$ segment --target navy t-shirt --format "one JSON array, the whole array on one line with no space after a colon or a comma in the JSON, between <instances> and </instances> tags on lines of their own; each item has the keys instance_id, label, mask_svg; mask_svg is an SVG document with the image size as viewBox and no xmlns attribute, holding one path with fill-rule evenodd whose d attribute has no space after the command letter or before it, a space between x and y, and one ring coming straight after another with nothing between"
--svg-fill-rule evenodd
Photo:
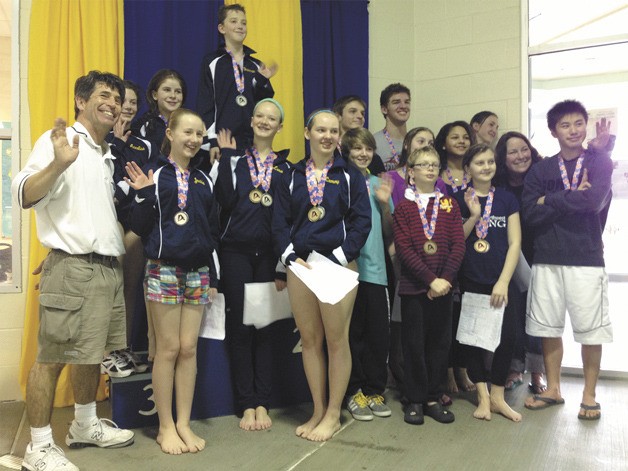
<instances>
[{"instance_id":1,"label":"navy t-shirt","mask_svg":"<svg viewBox=\"0 0 628 471\"><path fill-rule=\"evenodd\" d=\"M474 248L474 243L479 239L474 229L466 240L466 250L465 255L460 273L463 277L480 284L492 285L496 283L502 271L508 249L507 221L509 216L519 211L519 203L513 194L502 188L496 188L490 217L488 233L485 239L490 245L488 252L478 253ZM469 210L464 200L464 195L467 190L457 192L454 196L459 205L463 222L471 216ZM488 197L478 197L481 205L481 214L483 214Z\"/></svg>"}]
</instances>

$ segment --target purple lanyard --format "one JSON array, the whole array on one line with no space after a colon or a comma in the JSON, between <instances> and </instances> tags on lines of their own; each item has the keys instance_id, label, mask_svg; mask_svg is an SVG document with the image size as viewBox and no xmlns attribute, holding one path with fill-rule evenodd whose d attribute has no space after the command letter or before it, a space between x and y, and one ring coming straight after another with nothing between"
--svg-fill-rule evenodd
<instances>
[{"instance_id":1,"label":"purple lanyard","mask_svg":"<svg viewBox=\"0 0 628 471\"><path fill-rule=\"evenodd\" d=\"M315 177L314 162L312 158L307 161L306 168L306 181L311 204L316 207L321 204L323 199L324 189L328 172L334 161L333 156L325 165L322 171L320 180L317 183Z\"/></svg>"},{"instance_id":2,"label":"purple lanyard","mask_svg":"<svg viewBox=\"0 0 628 471\"><path fill-rule=\"evenodd\" d=\"M234 72L234 77L237 89L240 94L244 94L244 74L240 69L238 63L235 59L234 55L230 50L225 51L230 55Z\"/></svg>"},{"instance_id":3,"label":"purple lanyard","mask_svg":"<svg viewBox=\"0 0 628 471\"><path fill-rule=\"evenodd\" d=\"M179 167L171 157L168 157L168 161L172 164L175 170L177 182L178 202L178 207L182 210L185 208L187 200L187 196L189 185L189 177L190 173L189 170L181 171Z\"/></svg>"},{"instance_id":4,"label":"purple lanyard","mask_svg":"<svg viewBox=\"0 0 628 471\"><path fill-rule=\"evenodd\" d=\"M434 202L431 220L428 222L426 212L426 208L423 208L420 199L419 195L415 193L415 201L417 205L423 228L424 233L427 239L431 240L434 234L440 205L440 199L442 195L438 187L435 191L435 200Z\"/></svg>"},{"instance_id":5,"label":"purple lanyard","mask_svg":"<svg viewBox=\"0 0 628 471\"><path fill-rule=\"evenodd\" d=\"M452 175L449 168L445 168L445 175L449 183L452 188L452 192L455 193L459 190L456 185ZM461 191L466 189L469 182L468 175L465 171L463 178L463 181L460 190Z\"/></svg>"},{"instance_id":6,"label":"purple lanyard","mask_svg":"<svg viewBox=\"0 0 628 471\"><path fill-rule=\"evenodd\" d=\"M273 163L277 155L272 151L268 154L264 162L262 163L259 153L255 147L252 147L246 151L246 155L253 186L257 189L261 184L261 188L266 192L269 190L272 176ZM254 166L253 159L256 161Z\"/></svg>"},{"instance_id":7,"label":"purple lanyard","mask_svg":"<svg viewBox=\"0 0 628 471\"><path fill-rule=\"evenodd\" d=\"M563 181L564 189L573 191L577 190L578 186L578 181L580 174L582 170L584 158L584 153L577 159L575 170L572 179L571 185L570 185L566 169L563 158L559 154L558 161L561 176Z\"/></svg>"},{"instance_id":8,"label":"purple lanyard","mask_svg":"<svg viewBox=\"0 0 628 471\"><path fill-rule=\"evenodd\" d=\"M476 222L475 227L476 234L479 239L485 239L488 233L489 223L492 207L494 196L495 188L491 186L489 192L489 193L482 218ZM471 189L471 190L475 196L475 190Z\"/></svg>"}]
</instances>

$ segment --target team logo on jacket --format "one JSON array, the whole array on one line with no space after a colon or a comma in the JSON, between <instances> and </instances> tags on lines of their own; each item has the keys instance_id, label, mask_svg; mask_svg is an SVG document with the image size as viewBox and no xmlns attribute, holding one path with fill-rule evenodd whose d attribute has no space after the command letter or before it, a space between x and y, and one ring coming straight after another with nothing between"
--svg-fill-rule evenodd
<instances>
[{"instance_id":1,"label":"team logo on jacket","mask_svg":"<svg viewBox=\"0 0 628 471\"><path fill-rule=\"evenodd\" d=\"M440 209L445 211L448 213L450 213L452 209L452 205L451 198L442 198L440 201Z\"/></svg>"}]
</instances>

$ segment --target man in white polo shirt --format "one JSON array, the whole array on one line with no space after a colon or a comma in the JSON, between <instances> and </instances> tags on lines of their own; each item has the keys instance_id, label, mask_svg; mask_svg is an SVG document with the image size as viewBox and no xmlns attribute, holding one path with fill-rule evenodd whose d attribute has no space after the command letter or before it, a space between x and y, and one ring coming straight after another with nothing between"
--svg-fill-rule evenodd
<instances>
[{"instance_id":1,"label":"man in white polo shirt","mask_svg":"<svg viewBox=\"0 0 628 471\"><path fill-rule=\"evenodd\" d=\"M31 441L26 449L23 467L29 470L78 470L53 441L50 421L55 389L60 372L66 364L71 364L71 380L75 401L75 416L65 442L72 448L85 446L118 447L133 444L133 432L112 427L96 416L96 396L103 352L126 347L125 316L121 269L116 258L125 251L117 223L113 198L114 190L112 155L105 140L119 116L125 91L122 80L113 74L92 71L75 82L75 123L67 129L64 119L57 118L53 128L38 139L25 167L12 181L13 199L23 208L33 208L36 213L38 237L42 244L51 250L43 265L40 287L40 327L38 337L38 357L29 374L26 392L27 410L31 428Z\"/></svg>"}]
</instances>

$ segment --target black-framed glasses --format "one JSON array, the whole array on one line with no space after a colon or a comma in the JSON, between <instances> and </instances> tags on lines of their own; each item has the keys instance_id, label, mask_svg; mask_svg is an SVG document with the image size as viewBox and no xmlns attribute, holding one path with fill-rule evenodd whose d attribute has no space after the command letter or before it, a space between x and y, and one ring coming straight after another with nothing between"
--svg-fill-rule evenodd
<instances>
[{"instance_id":1,"label":"black-framed glasses","mask_svg":"<svg viewBox=\"0 0 628 471\"><path fill-rule=\"evenodd\" d=\"M440 170L442 166L438 163L427 163L423 162L423 163L414 164L412 167L414 168L418 168L422 170L433 169Z\"/></svg>"}]
</instances>

